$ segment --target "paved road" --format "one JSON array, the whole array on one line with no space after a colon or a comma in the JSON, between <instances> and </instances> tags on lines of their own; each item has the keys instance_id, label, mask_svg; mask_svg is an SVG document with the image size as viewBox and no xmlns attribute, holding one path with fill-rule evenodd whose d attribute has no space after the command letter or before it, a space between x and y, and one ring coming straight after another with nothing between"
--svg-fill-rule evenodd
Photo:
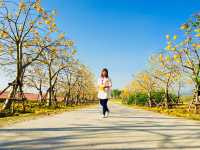
<instances>
[{"instance_id":1,"label":"paved road","mask_svg":"<svg viewBox=\"0 0 200 150\"><path fill-rule=\"evenodd\" d=\"M119 105L110 103L112 115L108 118L101 118L99 114L99 107L89 108L65 113L24 122L0 129L0 149L17 149L21 150L28 149L48 150L49 149L56 150L65 149L76 150L81 149L86 150L107 149L111 149L115 150L120 149L153 150L157 149L160 150L164 149L171 150L183 149L187 150L194 149L200 149L200 125L198 122L170 117L165 116L155 113L137 109L132 109Z\"/></svg>"}]
</instances>

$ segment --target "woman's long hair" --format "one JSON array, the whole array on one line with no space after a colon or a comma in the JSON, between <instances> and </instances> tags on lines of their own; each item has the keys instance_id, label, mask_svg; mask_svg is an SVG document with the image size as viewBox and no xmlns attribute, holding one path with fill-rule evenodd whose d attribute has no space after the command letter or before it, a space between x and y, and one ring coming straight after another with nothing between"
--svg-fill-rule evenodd
<instances>
[{"instance_id":1,"label":"woman's long hair","mask_svg":"<svg viewBox=\"0 0 200 150\"><path fill-rule=\"evenodd\" d=\"M103 72L107 72L106 73L105 77L108 78L109 77L108 73L108 69L107 68L103 68L101 72L101 75L102 79L104 76Z\"/></svg>"}]
</instances>

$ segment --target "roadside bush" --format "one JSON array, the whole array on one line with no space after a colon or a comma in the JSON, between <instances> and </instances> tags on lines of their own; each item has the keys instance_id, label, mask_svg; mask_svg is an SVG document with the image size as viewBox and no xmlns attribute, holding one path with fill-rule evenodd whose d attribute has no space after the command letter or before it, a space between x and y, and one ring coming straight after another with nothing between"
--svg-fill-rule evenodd
<instances>
[{"instance_id":1,"label":"roadside bush","mask_svg":"<svg viewBox=\"0 0 200 150\"><path fill-rule=\"evenodd\" d=\"M162 90L160 91L156 91L152 92L152 101L153 99L156 104L157 104L161 103L164 99L165 92Z\"/></svg>"},{"instance_id":2,"label":"roadside bush","mask_svg":"<svg viewBox=\"0 0 200 150\"><path fill-rule=\"evenodd\" d=\"M128 97L127 102L128 105L134 104L139 105L145 105L145 103L146 103L148 99L148 95L145 93L140 92L132 94Z\"/></svg>"},{"instance_id":3,"label":"roadside bush","mask_svg":"<svg viewBox=\"0 0 200 150\"><path fill-rule=\"evenodd\" d=\"M129 105L133 104L137 105L141 105L143 106L147 104L148 102L148 98L149 98L147 93L139 92L135 93L133 93L128 96L126 100L123 100L123 102L127 103ZM155 91L151 93L152 95L152 100L157 104L159 104L163 102L164 101L164 97L165 93L162 89L161 91ZM171 93L170 96L170 97L175 104L177 100L177 96L176 95Z\"/></svg>"},{"instance_id":4,"label":"roadside bush","mask_svg":"<svg viewBox=\"0 0 200 150\"><path fill-rule=\"evenodd\" d=\"M120 96L122 92L122 91L117 89L113 89L111 93L111 96L114 98L120 98Z\"/></svg>"}]
</instances>

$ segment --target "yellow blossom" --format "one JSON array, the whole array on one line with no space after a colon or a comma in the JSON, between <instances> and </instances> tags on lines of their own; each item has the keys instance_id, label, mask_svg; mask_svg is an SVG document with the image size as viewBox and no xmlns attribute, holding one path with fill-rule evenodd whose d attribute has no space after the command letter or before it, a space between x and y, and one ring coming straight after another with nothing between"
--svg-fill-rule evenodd
<instances>
[{"instance_id":1,"label":"yellow blossom","mask_svg":"<svg viewBox=\"0 0 200 150\"><path fill-rule=\"evenodd\" d=\"M43 60L43 61L44 64L48 64L49 63L48 60Z\"/></svg>"},{"instance_id":2,"label":"yellow blossom","mask_svg":"<svg viewBox=\"0 0 200 150\"><path fill-rule=\"evenodd\" d=\"M181 25L180 29L183 30L185 30L189 28L189 25L188 24L185 24Z\"/></svg>"},{"instance_id":3,"label":"yellow blossom","mask_svg":"<svg viewBox=\"0 0 200 150\"><path fill-rule=\"evenodd\" d=\"M39 4L40 4L41 0L36 0L36 3Z\"/></svg>"},{"instance_id":4,"label":"yellow blossom","mask_svg":"<svg viewBox=\"0 0 200 150\"><path fill-rule=\"evenodd\" d=\"M176 54L173 56L175 61L179 63L180 63L180 55L178 54Z\"/></svg>"},{"instance_id":5,"label":"yellow blossom","mask_svg":"<svg viewBox=\"0 0 200 150\"><path fill-rule=\"evenodd\" d=\"M173 51L175 51L177 49L174 47L170 49Z\"/></svg>"},{"instance_id":6,"label":"yellow blossom","mask_svg":"<svg viewBox=\"0 0 200 150\"><path fill-rule=\"evenodd\" d=\"M71 40L66 40L65 43L66 46L71 47L74 45L73 41Z\"/></svg>"},{"instance_id":7,"label":"yellow blossom","mask_svg":"<svg viewBox=\"0 0 200 150\"><path fill-rule=\"evenodd\" d=\"M195 48L200 48L200 44L194 43L191 45Z\"/></svg>"},{"instance_id":8,"label":"yellow blossom","mask_svg":"<svg viewBox=\"0 0 200 150\"><path fill-rule=\"evenodd\" d=\"M194 43L192 45L193 47L197 47L195 46L198 44Z\"/></svg>"},{"instance_id":9,"label":"yellow blossom","mask_svg":"<svg viewBox=\"0 0 200 150\"><path fill-rule=\"evenodd\" d=\"M166 39L169 40L170 38L170 36L168 35L166 35Z\"/></svg>"},{"instance_id":10,"label":"yellow blossom","mask_svg":"<svg viewBox=\"0 0 200 150\"><path fill-rule=\"evenodd\" d=\"M56 28L56 24L54 22L52 25L52 28Z\"/></svg>"},{"instance_id":11,"label":"yellow blossom","mask_svg":"<svg viewBox=\"0 0 200 150\"><path fill-rule=\"evenodd\" d=\"M25 10L26 9L26 5L22 0L19 4L19 8L22 10Z\"/></svg>"},{"instance_id":12,"label":"yellow blossom","mask_svg":"<svg viewBox=\"0 0 200 150\"><path fill-rule=\"evenodd\" d=\"M173 38L175 41L177 39L177 35L174 35Z\"/></svg>"},{"instance_id":13,"label":"yellow blossom","mask_svg":"<svg viewBox=\"0 0 200 150\"><path fill-rule=\"evenodd\" d=\"M199 37L200 37L200 33L199 33L194 36Z\"/></svg>"},{"instance_id":14,"label":"yellow blossom","mask_svg":"<svg viewBox=\"0 0 200 150\"><path fill-rule=\"evenodd\" d=\"M159 56L160 61L163 61L163 55L161 53Z\"/></svg>"},{"instance_id":15,"label":"yellow blossom","mask_svg":"<svg viewBox=\"0 0 200 150\"><path fill-rule=\"evenodd\" d=\"M198 45L196 47L200 49L200 44L196 44Z\"/></svg>"},{"instance_id":16,"label":"yellow blossom","mask_svg":"<svg viewBox=\"0 0 200 150\"><path fill-rule=\"evenodd\" d=\"M29 48L31 46L27 43L25 43L23 44L24 48Z\"/></svg>"},{"instance_id":17,"label":"yellow blossom","mask_svg":"<svg viewBox=\"0 0 200 150\"><path fill-rule=\"evenodd\" d=\"M42 7L38 7L40 8L36 9L40 14L44 13L44 9Z\"/></svg>"},{"instance_id":18,"label":"yellow blossom","mask_svg":"<svg viewBox=\"0 0 200 150\"><path fill-rule=\"evenodd\" d=\"M0 55L2 52L4 47L1 43L0 46Z\"/></svg>"},{"instance_id":19,"label":"yellow blossom","mask_svg":"<svg viewBox=\"0 0 200 150\"><path fill-rule=\"evenodd\" d=\"M8 38L9 35L8 34L6 31L0 31L0 36L4 38Z\"/></svg>"},{"instance_id":20,"label":"yellow blossom","mask_svg":"<svg viewBox=\"0 0 200 150\"><path fill-rule=\"evenodd\" d=\"M33 6L34 9L41 14L45 13L44 12L44 9L40 6L40 2L37 2L36 0L36 2Z\"/></svg>"},{"instance_id":21,"label":"yellow blossom","mask_svg":"<svg viewBox=\"0 0 200 150\"><path fill-rule=\"evenodd\" d=\"M200 28L196 29L193 31L200 33Z\"/></svg>"},{"instance_id":22,"label":"yellow blossom","mask_svg":"<svg viewBox=\"0 0 200 150\"><path fill-rule=\"evenodd\" d=\"M40 21L37 23L40 25L44 24Z\"/></svg>"},{"instance_id":23,"label":"yellow blossom","mask_svg":"<svg viewBox=\"0 0 200 150\"><path fill-rule=\"evenodd\" d=\"M51 50L51 55L54 57L56 57L57 53L57 49L54 47L52 47Z\"/></svg>"},{"instance_id":24,"label":"yellow blossom","mask_svg":"<svg viewBox=\"0 0 200 150\"><path fill-rule=\"evenodd\" d=\"M63 39L65 37L64 33L60 33L62 34L59 34L59 39Z\"/></svg>"},{"instance_id":25,"label":"yellow blossom","mask_svg":"<svg viewBox=\"0 0 200 150\"><path fill-rule=\"evenodd\" d=\"M13 48L9 48L8 50L8 54L11 55L13 54Z\"/></svg>"},{"instance_id":26,"label":"yellow blossom","mask_svg":"<svg viewBox=\"0 0 200 150\"><path fill-rule=\"evenodd\" d=\"M186 65L189 66L191 66L191 62L190 61L186 61Z\"/></svg>"},{"instance_id":27,"label":"yellow blossom","mask_svg":"<svg viewBox=\"0 0 200 150\"><path fill-rule=\"evenodd\" d=\"M48 25L51 23L50 20L46 20L45 23Z\"/></svg>"},{"instance_id":28,"label":"yellow blossom","mask_svg":"<svg viewBox=\"0 0 200 150\"><path fill-rule=\"evenodd\" d=\"M166 48L166 50L171 50L171 45L167 45Z\"/></svg>"}]
</instances>

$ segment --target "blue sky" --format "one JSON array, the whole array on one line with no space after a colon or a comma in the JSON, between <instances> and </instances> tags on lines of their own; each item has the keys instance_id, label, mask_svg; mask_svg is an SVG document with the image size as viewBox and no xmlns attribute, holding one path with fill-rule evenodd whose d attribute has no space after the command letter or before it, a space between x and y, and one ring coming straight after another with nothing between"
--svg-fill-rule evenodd
<instances>
[{"instance_id":1,"label":"blue sky","mask_svg":"<svg viewBox=\"0 0 200 150\"><path fill-rule=\"evenodd\" d=\"M200 11L200 4L199 0L43 0L42 5L48 9L56 9L58 13L57 20L58 27L63 31L67 33L68 37L75 41L78 52L78 57L82 62L88 66L97 77L101 68L106 67L110 70L110 75L113 81L114 88L120 88L126 85L131 80L132 75L146 68L147 61L149 56L157 51L160 51L165 45L165 35L179 32L179 26L187 20L194 13Z\"/></svg>"}]
</instances>

